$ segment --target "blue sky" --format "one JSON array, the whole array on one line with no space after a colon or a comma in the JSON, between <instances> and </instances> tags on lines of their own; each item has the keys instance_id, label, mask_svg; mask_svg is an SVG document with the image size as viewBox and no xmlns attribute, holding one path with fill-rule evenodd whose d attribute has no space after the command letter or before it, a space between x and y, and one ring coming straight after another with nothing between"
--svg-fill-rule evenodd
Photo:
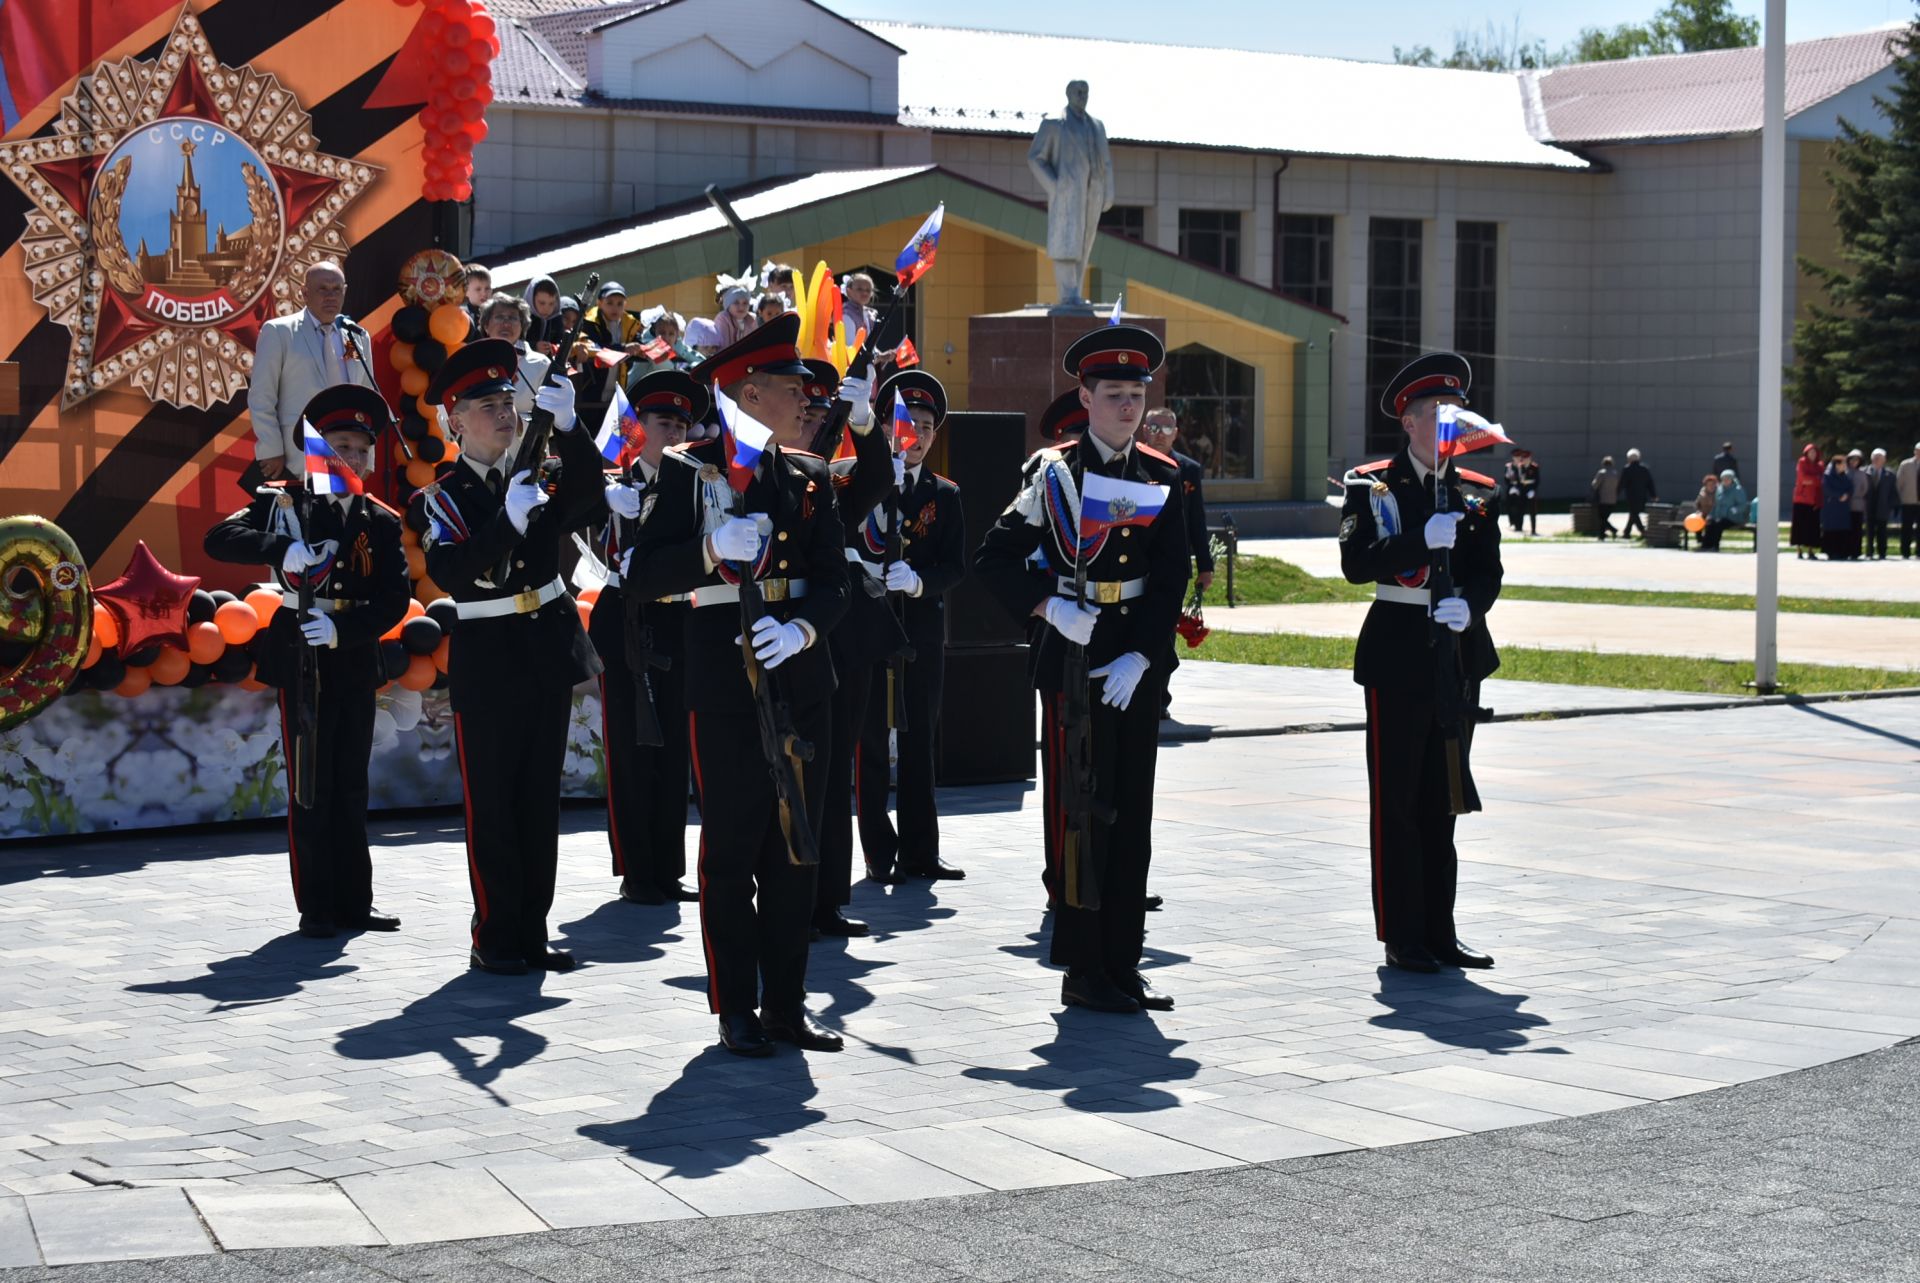
<instances>
[{"instance_id":1,"label":"blue sky","mask_svg":"<svg viewBox=\"0 0 1920 1283\"><path fill-rule=\"evenodd\" d=\"M1540 37L1554 49L1568 42L1582 27L1646 21L1664 0L1585 0L1581 3L1480 4L1451 0L1360 0L1343 4L1294 0L1216 0L1180 6L1157 0L974 0L963 6L930 6L923 0L826 0L829 8L854 17L1057 34L1083 33L1154 42L1226 46L1379 61L1391 61L1394 46L1431 45L1443 51L1451 48L1456 29L1483 30L1489 19L1509 30L1516 22L1529 37ZM1788 0L1787 38L1795 40L1859 30L1913 18L1914 0ZM1764 0L1745 0L1736 10L1756 16L1764 13ZM1075 69L1075 75L1097 74L1091 69Z\"/></svg>"}]
</instances>

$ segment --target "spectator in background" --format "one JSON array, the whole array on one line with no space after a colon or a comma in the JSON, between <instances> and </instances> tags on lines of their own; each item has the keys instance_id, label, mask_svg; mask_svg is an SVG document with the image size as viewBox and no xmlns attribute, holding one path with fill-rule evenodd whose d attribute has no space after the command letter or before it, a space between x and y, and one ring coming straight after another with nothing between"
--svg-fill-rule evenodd
<instances>
[{"instance_id":1,"label":"spectator in background","mask_svg":"<svg viewBox=\"0 0 1920 1283\"><path fill-rule=\"evenodd\" d=\"M1795 549L1797 559L1817 559L1822 542L1822 524L1821 515L1823 500L1822 468L1817 445L1810 442L1805 444L1796 463L1790 531L1790 541ZM1916 447L1916 457L1920 457L1920 447Z\"/></svg>"},{"instance_id":2,"label":"spectator in background","mask_svg":"<svg viewBox=\"0 0 1920 1283\"><path fill-rule=\"evenodd\" d=\"M758 324L765 325L792 308L785 294L770 290L756 298L753 304L755 316Z\"/></svg>"},{"instance_id":3,"label":"spectator in background","mask_svg":"<svg viewBox=\"0 0 1920 1283\"><path fill-rule=\"evenodd\" d=\"M550 358L556 354L570 327L562 324L561 297L556 281L548 276L536 276L526 285L522 296L528 307L528 322L524 339L530 349Z\"/></svg>"},{"instance_id":4,"label":"spectator in background","mask_svg":"<svg viewBox=\"0 0 1920 1283\"><path fill-rule=\"evenodd\" d=\"M617 282L610 281L601 286L595 305L587 311L581 326L581 346L612 350L632 356L641 352L639 318L627 310L627 291ZM574 360L579 418L597 428L612 397L614 385L619 376L619 366L606 367L589 352L576 352Z\"/></svg>"},{"instance_id":5,"label":"spectator in background","mask_svg":"<svg viewBox=\"0 0 1920 1283\"><path fill-rule=\"evenodd\" d=\"M696 362L719 351L726 345L714 323L709 319L696 317L686 326L685 344L693 353Z\"/></svg>"},{"instance_id":6,"label":"spectator in background","mask_svg":"<svg viewBox=\"0 0 1920 1283\"><path fill-rule=\"evenodd\" d=\"M1626 465L1621 474L1621 495L1627 514L1622 537L1631 538L1637 526L1643 539L1646 534L1644 514L1647 503L1659 500L1652 473L1641 461L1640 450L1631 447L1626 454Z\"/></svg>"},{"instance_id":7,"label":"spectator in background","mask_svg":"<svg viewBox=\"0 0 1920 1283\"><path fill-rule=\"evenodd\" d=\"M633 380L653 371L665 369L686 369L698 359L684 341L685 322L680 314L669 311L664 305L645 309L640 316L643 327L641 341L643 348L658 341L667 343L672 350L669 356L654 360L644 354L633 362L634 371L629 377Z\"/></svg>"},{"instance_id":8,"label":"spectator in background","mask_svg":"<svg viewBox=\"0 0 1920 1283\"><path fill-rule=\"evenodd\" d=\"M1708 529L1715 550L1720 546L1722 535L1726 529L1746 526L1749 522L1749 499L1735 472L1728 468L1720 473L1714 498L1713 511L1708 522Z\"/></svg>"},{"instance_id":9,"label":"spectator in background","mask_svg":"<svg viewBox=\"0 0 1920 1283\"><path fill-rule=\"evenodd\" d=\"M490 268L474 263L465 266L463 309L468 313L471 324L469 341L480 336L480 313L493 294Z\"/></svg>"},{"instance_id":10,"label":"spectator in background","mask_svg":"<svg viewBox=\"0 0 1920 1283\"><path fill-rule=\"evenodd\" d=\"M535 391L545 379L551 363L548 357L531 349L524 339L531 313L526 301L506 293L494 294L481 310L479 320L483 337L513 343L519 356L519 373L512 390L515 408L524 421L532 412Z\"/></svg>"},{"instance_id":11,"label":"spectator in background","mask_svg":"<svg viewBox=\"0 0 1920 1283\"><path fill-rule=\"evenodd\" d=\"M579 322L581 313L580 304L574 296L562 295L559 301L559 312L562 336L570 332L575 324Z\"/></svg>"},{"instance_id":12,"label":"spectator in background","mask_svg":"<svg viewBox=\"0 0 1920 1283\"><path fill-rule=\"evenodd\" d=\"M1851 533L1849 559L1859 559L1863 547L1866 517L1868 483L1865 472L1863 452L1856 447L1848 453L1846 460L1847 474L1851 489L1850 510Z\"/></svg>"},{"instance_id":13,"label":"spectator in background","mask_svg":"<svg viewBox=\"0 0 1920 1283\"><path fill-rule=\"evenodd\" d=\"M873 306L876 285L871 276L863 272L854 272L843 279L843 316L844 338L849 349L854 348L862 331L871 331L877 319L877 313Z\"/></svg>"},{"instance_id":14,"label":"spectator in background","mask_svg":"<svg viewBox=\"0 0 1920 1283\"><path fill-rule=\"evenodd\" d=\"M1613 457L1609 455L1604 457L1590 484L1590 489L1595 506L1598 528L1596 532L1598 538L1603 541L1610 535L1618 535L1611 525L1611 515L1619 499L1621 478Z\"/></svg>"},{"instance_id":15,"label":"spectator in background","mask_svg":"<svg viewBox=\"0 0 1920 1283\"><path fill-rule=\"evenodd\" d=\"M1869 467L1863 472L1866 480L1865 532L1865 554L1873 559L1886 560L1889 538L1889 526L1898 503L1898 492L1894 472L1886 466L1887 455L1885 449L1877 448L1871 452Z\"/></svg>"},{"instance_id":16,"label":"spectator in background","mask_svg":"<svg viewBox=\"0 0 1920 1283\"><path fill-rule=\"evenodd\" d=\"M1712 468L1716 475L1729 470L1734 471L1738 475L1738 463L1734 453L1734 444L1730 441L1725 441L1722 446L1720 453L1715 456L1712 463Z\"/></svg>"},{"instance_id":17,"label":"spectator in background","mask_svg":"<svg viewBox=\"0 0 1920 1283\"><path fill-rule=\"evenodd\" d=\"M1916 536L1920 534L1920 443L1915 443L1913 456L1900 464L1896 476L1896 486L1900 509L1902 558L1907 559L1915 549Z\"/></svg>"},{"instance_id":18,"label":"spectator in background","mask_svg":"<svg viewBox=\"0 0 1920 1283\"><path fill-rule=\"evenodd\" d=\"M1836 453L1830 457L1822 477L1821 534L1823 549L1829 560L1849 560L1849 543L1857 556L1857 536L1853 535L1851 506L1852 484L1847 469L1845 457Z\"/></svg>"},{"instance_id":19,"label":"spectator in background","mask_svg":"<svg viewBox=\"0 0 1920 1283\"><path fill-rule=\"evenodd\" d=\"M1529 525L1528 534L1537 537L1541 475L1541 467L1532 451L1522 448L1516 452L1519 458L1522 490Z\"/></svg>"},{"instance_id":20,"label":"spectator in background","mask_svg":"<svg viewBox=\"0 0 1920 1283\"><path fill-rule=\"evenodd\" d=\"M1522 461L1525 451L1518 447L1514 447L1503 469L1503 490L1506 514L1513 533L1522 533L1525 511L1524 490L1522 482Z\"/></svg>"},{"instance_id":21,"label":"spectator in background","mask_svg":"<svg viewBox=\"0 0 1920 1283\"><path fill-rule=\"evenodd\" d=\"M757 324L753 308L753 299L747 287L751 282L751 276L736 280L722 275L716 288L717 311L711 323L719 336L719 347L729 346L751 332Z\"/></svg>"},{"instance_id":22,"label":"spectator in background","mask_svg":"<svg viewBox=\"0 0 1920 1283\"><path fill-rule=\"evenodd\" d=\"M1715 525L1715 515L1718 497L1719 477L1713 473L1708 473L1703 476L1700 489L1696 495L1693 506L1695 510L1707 523L1700 534L1696 547L1697 551L1717 551L1719 547L1720 528Z\"/></svg>"}]
</instances>

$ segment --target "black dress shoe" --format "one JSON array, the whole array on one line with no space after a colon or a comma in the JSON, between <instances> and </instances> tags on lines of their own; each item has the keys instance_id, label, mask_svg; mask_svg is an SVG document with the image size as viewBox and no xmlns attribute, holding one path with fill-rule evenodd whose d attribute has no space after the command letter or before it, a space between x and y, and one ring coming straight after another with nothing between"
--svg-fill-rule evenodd
<instances>
[{"instance_id":1,"label":"black dress shoe","mask_svg":"<svg viewBox=\"0 0 1920 1283\"><path fill-rule=\"evenodd\" d=\"M558 972L569 972L577 968L579 964L575 956L569 952L560 950L545 950L538 954L529 956L526 960L528 968Z\"/></svg>"},{"instance_id":2,"label":"black dress shoe","mask_svg":"<svg viewBox=\"0 0 1920 1283\"><path fill-rule=\"evenodd\" d=\"M1140 972L1134 972L1122 976L1114 982L1117 989L1131 998L1144 1010L1169 1011L1174 1010L1175 1002L1171 996L1156 990Z\"/></svg>"},{"instance_id":3,"label":"black dress shoe","mask_svg":"<svg viewBox=\"0 0 1920 1283\"><path fill-rule=\"evenodd\" d=\"M333 938L339 933L332 919L311 915L302 915L299 921L298 932L303 937L319 939Z\"/></svg>"},{"instance_id":4,"label":"black dress shoe","mask_svg":"<svg viewBox=\"0 0 1920 1283\"><path fill-rule=\"evenodd\" d=\"M1418 946L1409 945L1399 946L1390 943L1385 946L1385 960L1387 965L1407 971L1426 974L1437 973L1441 966L1428 951Z\"/></svg>"},{"instance_id":5,"label":"black dress shoe","mask_svg":"<svg viewBox=\"0 0 1920 1283\"><path fill-rule=\"evenodd\" d=\"M621 900L628 903L647 906L658 906L668 903L668 896L659 888L650 884L627 883L623 881L619 894Z\"/></svg>"},{"instance_id":6,"label":"black dress shoe","mask_svg":"<svg viewBox=\"0 0 1920 1283\"><path fill-rule=\"evenodd\" d=\"M663 885L662 891L667 901L684 903L697 902L700 897L699 891L685 886L676 881Z\"/></svg>"},{"instance_id":7,"label":"black dress shoe","mask_svg":"<svg viewBox=\"0 0 1920 1283\"><path fill-rule=\"evenodd\" d=\"M528 967L525 959L514 955L492 953L476 947L470 950L470 968L483 970L491 973L505 975L523 975L527 973Z\"/></svg>"},{"instance_id":8,"label":"black dress shoe","mask_svg":"<svg viewBox=\"0 0 1920 1283\"><path fill-rule=\"evenodd\" d=\"M844 1046L843 1037L818 1023L803 1007L785 1011L763 1009L762 1022L765 1034L770 1039L794 1044L803 1051L840 1052Z\"/></svg>"},{"instance_id":9,"label":"black dress shoe","mask_svg":"<svg viewBox=\"0 0 1920 1283\"><path fill-rule=\"evenodd\" d=\"M775 1050L757 1014L749 1012L744 1014L724 1015L719 1016L719 1033L721 1044L733 1054L751 1057L765 1057L773 1055Z\"/></svg>"},{"instance_id":10,"label":"black dress shoe","mask_svg":"<svg viewBox=\"0 0 1920 1283\"><path fill-rule=\"evenodd\" d=\"M903 863L898 867L898 873L901 877L909 879L956 880L966 878L965 871L947 864L937 857L929 863L916 862L911 864Z\"/></svg>"},{"instance_id":11,"label":"black dress shoe","mask_svg":"<svg viewBox=\"0 0 1920 1283\"><path fill-rule=\"evenodd\" d=\"M1121 1014L1138 1013L1141 1009L1140 1002L1116 986L1104 973L1090 972L1083 974L1069 974L1062 982L1061 1001L1064 1006L1082 1006L1094 1011Z\"/></svg>"},{"instance_id":12,"label":"black dress shoe","mask_svg":"<svg viewBox=\"0 0 1920 1283\"><path fill-rule=\"evenodd\" d=\"M1495 965L1492 957L1456 939L1448 946L1439 946L1430 951L1440 965L1472 969L1490 969Z\"/></svg>"},{"instance_id":13,"label":"black dress shoe","mask_svg":"<svg viewBox=\"0 0 1920 1283\"><path fill-rule=\"evenodd\" d=\"M867 861L865 865L867 879L879 885L899 885L903 879L890 867L883 867Z\"/></svg>"},{"instance_id":14,"label":"black dress shoe","mask_svg":"<svg viewBox=\"0 0 1920 1283\"><path fill-rule=\"evenodd\" d=\"M841 938L864 937L870 935L870 929L867 923L848 919L841 913L836 911L829 915L822 915L815 918L813 926L818 935Z\"/></svg>"},{"instance_id":15,"label":"black dress shoe","mask_svg":"<svg viewBox=\"0 0 1920 1283\"><path fill-rule=\"evenodd\" d=\"M1162 896L1155 894L1148 894L1143 898L1144 910L1148 912L1160 911L1163 907L1164 901Z\"/></svg>"},{"instance_id":16,"label":"black dress shoe","mask_svg":"<svg viewBox=\"0 0 1920 1283\"><path fill-rule=\"evenodd\" d=\"M337 924L342 930L395 932L401 929L401 920L397 916L382 914L376 909L370 909L364 915L338 920Z\"/></svg>"}]
</instances>

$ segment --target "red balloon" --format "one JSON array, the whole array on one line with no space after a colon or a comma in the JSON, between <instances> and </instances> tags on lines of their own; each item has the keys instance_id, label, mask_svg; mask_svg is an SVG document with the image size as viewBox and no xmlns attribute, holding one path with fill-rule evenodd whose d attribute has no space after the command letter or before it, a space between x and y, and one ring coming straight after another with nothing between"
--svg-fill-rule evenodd
<instances>
[{"instance_id":1,"label":"red balloon","mask_svg":"<svg viewBox=\"0 0 1920 1283\"><path fill-rule=\"evenodd\" d=\"M452 150L458 155L466 155L471 153L474 143L473 137L464 131L450 136L449 141Z\"/></svg>"},{"instance_id":2,"label":"red balloon","mask_svg":"<svg viewBox=\"0 0 1920 1283\"><path fill-rule=\"evenodd\" d=\"M470 136L475 143L482 141L488 136L489 128L486 120L469 121L465 128L465 133Z\"/></svg>"},{"instance_id":3,"label":"red balloon","mask_svg":"<svg viewBox=\"0 0 1920 1283\"><path fill-rule=\"evenodd\" d=\"M494 92L489 84L482 84L477 87L475 98L483 107L494 100Z\"/></svg>"},{"instance_id":4,"label":"red balloon","mask_svg":"<svg viewBox=\"0 0 1920 1283\"><path fill-rule=\"evenodd\" d=\"M450 48L442 55L441 64L444 71L451 77L465 76L472 70L473 61L464 48Z\"/></svg>"},{"instance_id":5,"label":"red balloon","mask_svg":"<svg viewBox=\"0 0 1920 1283\"><path fill-rule=\"evenodd\" d=\"M484 105L477 97L457 103L455 114L462 120L468 122L480 119L484 112Z\"/></svg>"},{"instance_id":6,"label":"red balloon","mask_svg":"<svg viewBox=\"0 0 1920 1283\"><path fill-rule=\"evenodd\" d=\"M478 86L472 76L468 74L452 82L451 91L454 97L462 100L472 98L477 91Z\"/></svg>"},{"instance_id":7,"label":"red balloon","mask_svg":"<svg viewBox=\"0 0 1920 1283\"><path fill-rule=\"evenodd\" d=\"M450 22L441 37L441 43L446 49L459 50L468 45L473 40L473 33L469 25L463 22Z\"/></svg>"},{"instance_id":8,"label":"red balloon","mask_svg":"<svg viewBox=\"0 0 1920 1283\"><path fill-rule=\"evenodd\" d=\"M473 190L470 181L460 181L453 186L451 199L458 202L465 202L471 198Z\"/></svg>"},{"instance_id":9,"label":"red balloon","mask_svg":"<svg viewBox=\"0 0 1920 1283\"><path fill-rule=\"evenodd\" d=\"M199 576L183 576L167 570L140 540L124 572L118 579L94 590L94 599L105 602L119 626L120 654L131 654L155 643L172 643L184 651L187 644L186 631L188 606L201 581Z\"/></svg>"},{"instance_id":10,"label":"red balloon","mask_svg":"<svg viewBox=\"0 0 1920 1283\"><path fill-rule=\"evenodd\" d=\"M444 30L447 20L445 13L437 6L429 5L420 21L423 37L430 42L435 41Z\"/></svg>"},{"instance_id":11,"label":"red balloon","mask_svg":"<svg viewBox=\"0 0 1920 1283\"><path fill-rule=\"evenodd\" d=\"M473 37L477 41L483 41L493 36L497 29L495 20L483 10L476 10L469 22L469 27Z\"/></svg>"}]
</instances>

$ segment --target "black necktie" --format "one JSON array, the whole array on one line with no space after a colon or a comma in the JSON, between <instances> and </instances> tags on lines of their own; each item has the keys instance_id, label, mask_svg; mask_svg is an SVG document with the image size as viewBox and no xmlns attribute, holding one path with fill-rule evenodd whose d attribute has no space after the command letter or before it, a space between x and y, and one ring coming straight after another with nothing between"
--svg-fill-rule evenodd
<instances>
[{"instance_id":1,"label":"black necktie","mask_svg":"<svg viewBox=\"0 0 1920 1283\"><path fill-rule=\"evenodd\" d=\"M489 469L487 476L487 486L497 499L504 494L504 475L499 469Z\"/></svg>"}]
</instances>

